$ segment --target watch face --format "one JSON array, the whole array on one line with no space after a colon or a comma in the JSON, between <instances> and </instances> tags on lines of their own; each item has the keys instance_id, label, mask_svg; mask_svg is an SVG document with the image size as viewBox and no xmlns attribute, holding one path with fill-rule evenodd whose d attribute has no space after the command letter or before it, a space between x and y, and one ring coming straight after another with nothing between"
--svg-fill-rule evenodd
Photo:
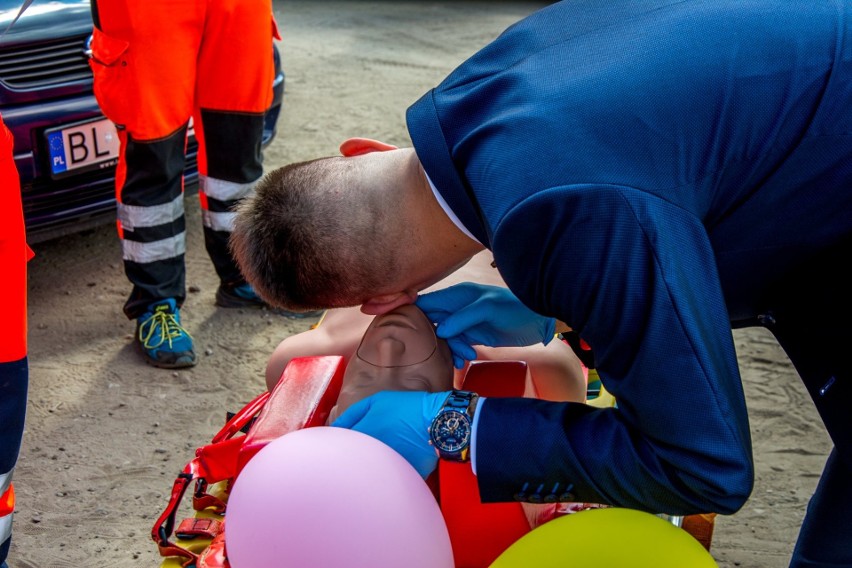
<instances>
[{"instance_id":1,"label":"watch face","mask_svg":"<svg viewBox=\"0 0 852 568\"><path fill-rule=\"evenodd\" d=\"M467 414L453 410L447 410L437 416L431 427L430 434L433 442L440 451L450 453L455 453L460 452L466 448L470 442L471 432L470 420Z\"/></svg>"}]
</instances>

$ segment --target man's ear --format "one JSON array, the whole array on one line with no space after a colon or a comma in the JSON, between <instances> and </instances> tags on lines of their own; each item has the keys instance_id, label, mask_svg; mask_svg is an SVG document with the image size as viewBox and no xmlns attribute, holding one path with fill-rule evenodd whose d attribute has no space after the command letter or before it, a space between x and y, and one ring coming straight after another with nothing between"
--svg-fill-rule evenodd
<instances>
[{"instance_id":1,"label":"man's ear","mask_svg":"<svg viewBox=\"0 0 852 568\"><path fill-rule=\"evenodd\" d=\"M400 306L414 303L417 298L417 290L407 290L400 292L376 296L369 299L363 303L360 309L362 313L369 315L382 315Z\"/></svg>"},{"instance_id":2,"label":"man's ear","mask_svg":"<svg viewBox=\"0 0 852 568\"><path fill-rule=\"evenodd\" d=\"M342 155L346 157L351 157L365 154L376 151L386 151L399 149L395 146L371 139L365 138L350 138L342 143L339 148Z\"/></svg>"}]
</instances>

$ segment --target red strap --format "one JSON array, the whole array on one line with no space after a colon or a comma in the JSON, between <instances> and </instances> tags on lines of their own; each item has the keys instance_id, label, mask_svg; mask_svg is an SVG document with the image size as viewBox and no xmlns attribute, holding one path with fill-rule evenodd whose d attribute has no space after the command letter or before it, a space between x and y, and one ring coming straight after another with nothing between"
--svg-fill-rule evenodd
<instances>
[{"instance_id":1,"label":"red strap","mask_svg":"<svg viewBox=\"0 0 852 568\"><path fill-rule=\"evenodd\" d=\"M186 558L180 561L183 568L191 568L197 566L197 562L198 556L190 551L170 543L168 546L160 546L159 549L160 555L165 558L170 557Z\"/></svg>"},{"instance_id":2,"label":"red strap","mask_svg":"<svg viewBox=\"0 0 852 568\"><path fill-rule=\"evenodd\" d=\"M169 539L172 533L177 509L189 483L192 479L191 464L188 464L174 482L170 499L168 505L153 526L151 534L152 538L157 544L159 552L162 557L177 556L187 559L181 565L186 567L195 563L197 559L196 554L173 543Z\"/></svg>"},{"instance_id":3,"label":"red strap","mask_svg":"<svg viewBox=\"0 0 852 568\"><path fill-rule=\"evenodd\" d=\"M193 508L198 511L210 510L217 514L223 514L226 509L226 503L219 498L207 492L208 483L202 478L196 478L196 490L193 495Z\"/></svg>"},{"instance_id":4,"label":"red strap","mask_svg":"<svg viewBox=\"0 0 852 568\"><path fill-rule=\"evenodd\" d=\"M162 557L177 556L187 559L181 564L185 567L196 563L198 556L194 553L175 544L169 540L173 532L177 510L190 482L195 481L200 483L193 496L193 504L197 510L210 507L220 512L224 509L224 504L217 498L206 493L206 487L210 484L235 477L237 456L244 437L234 438L265 404L269 395L267 391L248 403L242 410L232 417L214 437L212 443L196 450L196 458L186 465L184 469L175 480L169 502L163 512L153 526L151 535L157 546Z\"/></svg>"},{"instance_id":5,"label":"red strap","mask_svg":"<svg viewBox=\"0 0 852 568\"><path fill-rule=\"evenodd\" d=\"M200 518L195 517L183 519L174 534L180 539L187 540L200 537L212 540L222 532L223 522L213 518Z\"/></svg>"},{"instance_id":6,"label":"red strap","mask_svg":"<svg viewBox=\"0 0 852 568\"><path fill-rule=\"evenodd\" d=\"M235 435L262 409L270 395L270 392L264 392L245 405L243 409L233 416L213 438L212 443L216 443L231 438Z\"/></svg>"},{"instance_id":7,"label":"red strap","mask_svg":"<svg viewBox=\"0 0 852 568\"><path fill-rule=\"evenodd\" d=\"M229 568L229 563L226 556L225 545L225 535L221 532L199 556L197 568Z\"/></svg>"},{"instance_id":8,"label":"red strap","mask_svg":"<svg viewBox=\"0 0 852 568\"><path fill-rule=\"evenodd\" d=\"M192 476L204 478L210 484L235 477L237 458L244 436L235 438L204 446L196 450L196 458L190 463Z\"/></svg>"}]
</instances>

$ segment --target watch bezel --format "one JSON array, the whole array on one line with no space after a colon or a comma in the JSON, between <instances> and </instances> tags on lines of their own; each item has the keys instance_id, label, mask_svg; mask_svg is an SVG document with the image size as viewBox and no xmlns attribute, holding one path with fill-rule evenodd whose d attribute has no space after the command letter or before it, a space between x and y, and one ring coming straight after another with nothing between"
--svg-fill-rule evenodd
<instances>
[{"instance_id":1,"label":"watch bezel","mask_svg":"<svg viewBox=\"0 0 852 568\"><path fill-rule=\"evenodd\" d=\"M438 414L432 422L430 426L430 438L433 444L444 458L451 456L459 459L470 445L472 433L472 422L468 412L453 408L443 408ZM458 415L457 419L465 423L465 434L461 443L450 446L445 438L441 437L439 433L439 425L451 418L457 418L452 416L453 414Z\"/></svg>"}]
</instances>

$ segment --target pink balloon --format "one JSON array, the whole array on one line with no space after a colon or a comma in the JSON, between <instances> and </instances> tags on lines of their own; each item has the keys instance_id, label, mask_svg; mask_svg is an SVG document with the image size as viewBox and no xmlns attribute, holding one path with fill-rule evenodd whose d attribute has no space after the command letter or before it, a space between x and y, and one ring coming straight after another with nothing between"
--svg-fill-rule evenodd
<instances>
[{"instance_id":1,"label":"pink balloon","mask_svg":"<svg viewBox=\"0 0 852 568\"><path fill-rule=\"evenodd\" d=\"M454 564L450 540L442 514L432 493L415 469L389 446L360 432L334 427L313 427L289 433L267 445L248 462L235 482L229 497L225 525L225 544L231 568L452 568Z\"/></svg>"}]
</instances>

